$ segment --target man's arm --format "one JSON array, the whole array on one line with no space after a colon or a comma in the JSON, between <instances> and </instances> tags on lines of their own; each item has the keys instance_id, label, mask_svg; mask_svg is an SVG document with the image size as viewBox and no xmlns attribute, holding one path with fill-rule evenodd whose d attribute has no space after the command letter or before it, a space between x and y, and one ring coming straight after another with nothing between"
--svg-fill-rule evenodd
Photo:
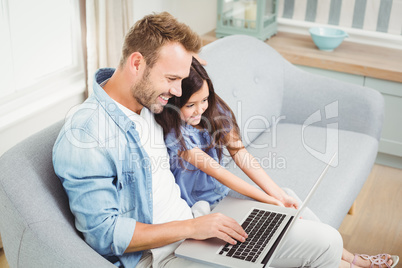
<instances>
[{"instance_id":1,"label":"man's arm","mask_svg":"<svg viewBox=\"0 0 402 268\"><path fill-rule=\"evenodd\" d=\"M136 221L134 218L126 217L122 217L119 209L120 203L114 164L108 160L107 154L105 148L96 146L98 141L81 129L77 129L70 126L58 139L55 144L53 152L53 161L55 173L58 175L68 196L70 208L75 217L75 225L78 231L82 233L87 243L100 254L105 256L112 255L122 255L129 244L135 229ZM131 207L125 209L129 211Z\"/></svg>"},{"instance_id":2,"label":"man's arm","mask_svg":"<svg viewBox=\"0 0 402 268\"><path fill-rule=\"evenodd\" d=\"M231 244L236 244L237 241L244 242L247 237L247 235L243 229L235 220L220 213L214 213L193 219L181 221L175 221L162 224L146 224L137 222L136 227L131 241L125 252L132 252L155 248L176 242L188 238L200 240L216 237Z\"/></svg>"}]
</instances>

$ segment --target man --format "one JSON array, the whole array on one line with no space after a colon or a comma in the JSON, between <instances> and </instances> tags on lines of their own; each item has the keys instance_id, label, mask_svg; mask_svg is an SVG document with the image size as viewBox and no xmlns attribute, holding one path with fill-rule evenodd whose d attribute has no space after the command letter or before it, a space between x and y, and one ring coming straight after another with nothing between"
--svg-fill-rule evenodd
<instances>
[{"instance_id":1,"label":"man","mask_svg":"<svg viewBox=\"0 0 402 268\"><path fill-rule=\"evenodd\" d=\"M84 235L86 242L98 252L113 263L120 263L126 267L158 267L162 266L179 267L206 267L200 264L193 263L174 257L173 252L181 240L189 238L196 239L204 239L216 237L230 243L246 240L247 235L237 222L221 214L211 214L193 219L191 211L185 201L180 198L180 191L169 168L167 151L163 141L162 129L154 120L152 113L160 113L170 97L181 95L181 80L188 76L193 55L199 52L201 45L200 38L187 26L178 22L167 12L144 17L134 25L126 36L123 47L121 60L117 69L101 69L96 73L94 83L94 92L67 121L60 133L53 150L53 160L55 171L61 180L69 198L70 207L76 219L76 227ZM304 237L306 233L300 224L299 236L290 236L287 250L281 252L278 266L283 259L305 257L304 262L318 265L333 264L335 255L340 260L341 249L329 248L342 242L336 233L327 228L312 227L321 230L324 238L332 237L318 246ZM295 250L298 247L304 247L308 254ZM309 246L314 244L314 250L310 250Z\"/></svg>"}]
</instances>

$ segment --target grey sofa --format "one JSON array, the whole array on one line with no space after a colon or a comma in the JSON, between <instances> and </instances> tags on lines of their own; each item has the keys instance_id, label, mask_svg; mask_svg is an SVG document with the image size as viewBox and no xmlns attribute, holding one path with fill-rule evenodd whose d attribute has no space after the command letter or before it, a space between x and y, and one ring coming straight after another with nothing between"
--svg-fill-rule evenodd
<instances>
[{"instance_id":1,"label":"grey sofa","mask_svg":"<svg viewBox=\"0 0 402 268\"><path fill-rule=\"evenodd\" d=\"M243 139L250 153L259 160L268 173L280 186L292 189L303 200L334 152L338 154L336 166L331 168L309 206L322 221L338 228L360 191L371 170L376 157L383 122L384 102L382 95L375 90L346 83L305 72L286 61L281 55L263 42L247 36L230 36L205 46L200 56L208 62L206 68L214 84L215 91L232 108L242 132ZM239 168L229 163L228 168L234 173L247 180Z\"/></svg>"},{"instance_id":2,"label":"grey sofa","mask_svg":"<svg viewBox=\"0 0 402 268\"><path fill-rule=\"evenodd\" d=\"M0 230L9 267L115 267L87 245L76 230L74 226L74 220L69 208L67 196L58 178L53 171L52 160L52 148L63 122L59 122L27 139L9 150L0 159L0 167L3 171L0 175Z\"/></svg>"},{"instance_id":3,"label":"grey sofa","mask_svg":"<svg viewBox=\"0 0 402 268\"><path fill-rule=\"evenodd\" d=\"M336 166L330 169L326 178L320 187L310 207L323 221L337 228L355 199L366 179L375 160L383 117L383 98L374 90L343 83L303 72L293 66L267 45L256 39L244 36L233 36L224 38L204 47L201 56L208 61L207 69L211 76L217 92L233 109L242 130L243 139L249 150L261 163L274 180L280 185L292 189L303 199L328 159L326 152L338 151L339 158ZM22 142L11 149L0 158L0 229L5 251L10 267L114 267L89 247L74 227L74 220L68 206L67 196L53 170L51 157L52 147L63 122L59 122ZM233 164L227 162L227 167L240 176L247 179ZM320 111L327 111L321 115Z\"/></svg>"}]
</instances>

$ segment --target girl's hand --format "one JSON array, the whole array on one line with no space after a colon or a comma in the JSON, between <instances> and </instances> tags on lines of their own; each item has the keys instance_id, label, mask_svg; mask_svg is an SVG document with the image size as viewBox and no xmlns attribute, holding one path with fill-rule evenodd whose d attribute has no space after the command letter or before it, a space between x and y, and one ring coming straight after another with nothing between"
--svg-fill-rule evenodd
<instances>
[{"instance_id":1,"label":"girl's hand","mask_svg":"<svg viewBox=\"0 0 402 268\"><path fill-rule=\"evenodd\" d=\"M194 53L193 56L193 57L197 59L197 60L201 65L206 66L207 64L207 63L204 59L200 58L198 54Z\"/></svg>"},{"instance_id":2,"label":"girl's hand","mask_svg":"<svg viewBox=\"0 0 402 268\"><path fill-rule=\"evenodd\" d=\"M275 200L273 204L274 205L280 206L281 207L285 207L285 205L280 201L276 199Z\"/></svg>"},{"instance_id":3,"label":"girl's hand","mask_svg":"<svg viewBox=\"0 0 402 268\"><path fill-rule=\"evenodd\" d=\"M278 206L285 207L285 205L279 200L269 195L266 195L266 199L263 201L266 203Z\"/></svg>"},{"instance_id":4,"label":"girl's hand","mask_svg":"<svg viewBox=\"0 0 402 268\"><path fill-rule=\"evenodd\" d=\"M299 205L296 199L286 194L285 193L282 197L282 201L285 207L294 208L294 209L298 209Z\"/></svg>"}]
</instances>

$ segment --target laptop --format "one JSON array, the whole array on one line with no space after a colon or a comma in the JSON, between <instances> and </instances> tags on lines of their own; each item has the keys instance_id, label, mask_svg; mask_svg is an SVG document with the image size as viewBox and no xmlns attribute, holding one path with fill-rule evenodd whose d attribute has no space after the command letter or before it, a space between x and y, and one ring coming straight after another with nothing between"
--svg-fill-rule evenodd
<instances>
[{"instance_id":1,"label":"laptop","mask_svg":"<svg viewBox=\"0 0 402 268\"><path fill-rule=\"evenodd\" d=\"M200 240L186 239L175 251L175 255L192 261L199 262L215 267L268 267L273 258L276 249L280 248L281 244L292 225L297 221L324 177L336 155L335 153L316 181L303 203L296 209L280 207L251 200L238 199L228 196L223 199L210 213L214 213L218 212L233 218L240 224L249 236L245 242L237 244L233 246L217 238L213 238L205 240Z\"/></svg>"}]
</instances>

